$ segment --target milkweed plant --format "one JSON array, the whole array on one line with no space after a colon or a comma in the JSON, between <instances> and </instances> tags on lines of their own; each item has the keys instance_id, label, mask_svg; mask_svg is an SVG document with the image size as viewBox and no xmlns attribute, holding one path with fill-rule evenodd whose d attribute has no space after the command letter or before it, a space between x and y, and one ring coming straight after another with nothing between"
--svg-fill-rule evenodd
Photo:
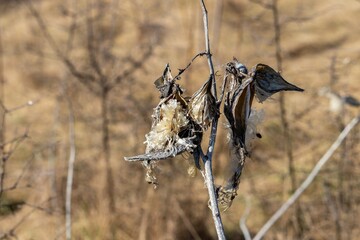
<instances>
[{"instance_id":1,"label":"milkweed plant","mask_svg":"<svg viewBox=\"0 0 360 240\"><path fill-rule=\"evenodd\" d=\"M246 67L235 58L225 65L223 81L220 98L218 102L214 96L213 83L216 80L211 77L191 96L184 96L184 88L179 84L180 76L187 69L182 69L176 77L172 76L169 64L167 64L161 77L155 81L155 86L160 94L160 100L152 115L152 123L150 132L145 135L146 150L144 154L124 158L128 161L140 161L146 169L146 181L153 184L158 184L155 172L156 167L160 160L169 160L180 154L187 152L193 155L194 166L204 175L203 169L200 163L200 158L206 157L203 152L201 146L203 139L203 133L208 130L213 119L220 117L220 106L223 105L223 114L226 119L229 142L229 157L230 165L233 166L231 175L223 186L216 186L215 190L218 203L226 209L230 206L237 193L240 181L240 177L247 157L250 157L250 146L253 139L261 136L256 130L256 126L262 121L264 113L251 108L255 97L260 104L279 91L302 91L304 90L286 81L279 72L267 65L259 63L249 71Z\"/></svg>"}]
</instances>

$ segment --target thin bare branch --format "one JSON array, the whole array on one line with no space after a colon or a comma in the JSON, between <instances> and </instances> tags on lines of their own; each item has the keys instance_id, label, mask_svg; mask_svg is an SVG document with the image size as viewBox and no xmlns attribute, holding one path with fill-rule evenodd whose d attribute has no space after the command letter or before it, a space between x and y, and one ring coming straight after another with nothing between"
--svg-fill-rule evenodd
<instances>
[{"instance_id":1,"label":"thin bare branch","mask_svg":"<svg viewBox=\"0 0 360 240\"><path fill-rule=\"evenodd\" d=\"M42 211L49 214L53 212L51 208L39 206L35 204L26 202L24 202L24 206L28 206L27 207L41 211ZM54 198L52 197L48 197L50 198L46 201L50 201ZM58 212L59 214L63 212L59 210Z\"/></svg>"},{"instance_id":2,"label":"thin bare branch","mask_svg":"<svg viewBox=\"0 0 360 240\"><path fill-rule=\"evenodd\" d=\"M253 3L261 6L266 9L271 9L273 7L271 3L269 3L259 0L248 0Z\"/></svg>"},{"instance_id":3,"label":"thin bare branch","mask_svg":"<svg viewBox=\"0 0 360 240\"><path fill-rule=\"evenodd\" d=\"M10 145L22 140L24 138L28 137L28 131L27 129L24 133L16 137L15 137L7 142L1 143L0 144L2 146ZM10 149L9 152L11 151Z\"/></svg>"},{"instance_id":4,"label":"thin bare branch","mask_svg":"<svg viewBox=\"0 0 360 240\"><path fill-rule=\"evenodd\" d=\"M340 134L338 137L328 150L317 163L312 170L308 176L294 193L273 215L263 226L257 234L252 240L259 240L263 238L268 230L272 227L275 223L287 210L290 206L296 202L296 201L301 195L309 186L313 181L320 171L321 169L328 161L350 132L360 121L360 115L351 120Z\"/></svg>"},{"instance_id":5,"label":"thin bare branch","mask_svg":"<svg viewBox=\"0 0 360 240\"><path fill-rule=\"evenodd\" d=\"M334 90L333 88L336 83L337 83L338 79L337 72L336 73L337 56L335 53L331 58L331 60L329 68L330 72L329 70L330 77L329 75L329 84L330 90Z\"/></svg>"},{"instance_id":6,"label":"thin bare branch","mask_svg":"<svg viewBox=\"0 0 360 240\"><path fill-rule=\"evenodd\" d=\"M3 143L7 140L5 140L6 122L6 116L7 110L5 106L5 87L4 66L4 56L3 52L2 35L2 29L0 25L0 103L1 107L0 112L0 145L1 143L0 150L0 157L3 158L4 154L4 147Z\"/></svg>"},{"instance_id":7,"label":"thin bare branch","mask_svg":"<svg viewBox=\"0 0 360 240\"><path fill-rule=\"evenodd\" d=\"M331 6L318 11L312 13L306 16L288 16L284 18L281 22L281 26L282 24L283 26L293 22L297 23L301 23L313 20L317 18L322 17L330 11L338 9L339 5L333 5Z\"/></svg>"},{"instance_id":8,"label":"thin bare branch","mask_svg":"<svg viewBox=\"0 0 360 240\"><path fill-rule=\"evenodd\" d=\"M74 9L74 11L71 15L72 20L68 30L68 35L66 47L65 56L68 56L69 51L71 51L73 46L73 42L78 24L77 22L78 18L77 5L77 1L71 1L71 4Z\"/></svg>"},{"instance_id":9,"label":"thin bare branch","mask_svg":"<svg viewBox=\"0 0 360 240\"><path fill-rule=\"evenodd\" d=\"M66 187L66 200L65 204L66 214L66 239L69 240L72 238L71 232L72 228L71 222L71 207L72 203L71 199L72 193L73 178L74 172L74 166L76 157L75 136L75 125L74 127L75 122L74 113L71 100L70 100L69 96L66 96L68 106L69 116L69 144L70 148L68 166L67 180ZM67 90L63 88L64 95L66 95Z\"/></svg>"},{"instance_id":10,"label":"thin bare branch","mask_svg":"<svg viewBox=\"0 0 360 240\"><path fill-rule=\"evenodd\" d=\"M2 156L1 162L1 166L0 181L0 206L2 201L2 196L4 192L4 183L6 171L6 160L5 156Z\"/></svg>"},{"instance_id":11,"label":"thin bare branch","mask_svg":"<svg viewBox=\"0 0 360 240\"><path fill-rule=\"evenodd\" d=\"M10 142L10 143L15 146L10 146L8 151L6 152L2 152L1 159L1 164L0 183L0 204L2 200L2 196L5 190L4 188L4 184L6 172L6 164L14 152L22 142L28 136L27 134L27 130L25 134L24 134L20 137L16 138ZM1 144L2 149L6 144Z\"/></svg>"},{"instance_id":12,"label":"thin bare branch","mask_svg":"<svg viewBox=\"0 0 360 240\"><path fill-rule=\"evenodd\" d=\"M324 181L323 184L325 199L326 205L329 209L334 222L335 227L334 228L335 232L336 240L341 240L342 238L342 229L340 217L340 212L338 207L335 201L336 201L330 193L329 185L331 185L328 182Z\"/></svg>"},{"instance_id":13,"label":"thin bare branch","mask_svg":"<svg viewBox=\"0 0 360 240\"><path fill-rule=\"evenodd\" d=\"M24 176L26 172L30 167L32 162L34 159L36 154L43 151L44 150L50 147L50 145L47 145L33 153L25 162L26 162L20 173L14 183L9 187L3 189L4 192L9 191L20 188L19 185ZM31 186L30 185L26 185L21 188L31 188ZM53 142L52 144L54 144Z\"/></svg>"},{"instance_id":14,"label":"thin bare branch","mask_svg":"<svg viewBox=\"0 0 360 240\"><path fill-rule=\"evenodd\" d=\"M281 124L283 127L283 135L285 139L285 149L288 162L288 171L290 178L291 187L291 191L294 192L296 188L296 178L293 153L292 140L290 125L290 121L288 120L286 107L285 102L285 95L281 91L279 100L280 112ZM278 2L278 0L272 0L270 4L260 0L249 0L252 2L261 6L265 9L271 10L273 18L273 26L275 46L275 56L277 64L278 71L282 72L282 68L283 62L281 41L282 27L283 26L280 20ZM301 239L302 235L304 226L303 219L303 215L300 206L296 206L296 222L299 227L299 231L296 233Z\"/></svg>"},{"instance_id":15,"label":"thin bare branch","mask_svg":"<svg viewBox=\"0 0 360 240\"><path fill-rule=\"evenodd\" d=\"M213 94L216 100L217 100L216 85L215 77L215 73L213 64L211 51L210 47L209 32L208 21L208 17L207 10L205 5L204 0L200 0L202 10L203 14L204 33L205 35L205 51L207 55L208 62L210 74L210 76L212 79L212 88Z\"/></svg>"},{"instance_id":16,"label":"thin bare branch","mask_svg":"<svg viewBox=\"0 0 360 240\"><path fill-rule=\"evenodd\" d=\"M39 102L41 100L29 100L29 101L25 103L10 109L8 109L7 108L6 113L11 113L27 107L30 107Z\"/></svg>"},{"instance_id":17,"label":"thin bare branch","mask_svg":"<svg viewBox=\"0 0 360 240\"><path fill-rule=\"evenodd\" d=\"M93 21L92 16L89 16L91 13L92 12L89 6L88 5L87 18L86 16L87 32L87 47L88 51L87 51L91 66L95 71L99 77L100 79L104 79L105 77L99 63L97 54L96 53L95 44L95 40L93 26Z\"/></svg>"},{"instance_id":18,"label":"thin bare branch","mask_svg":"<svg viewBox=\"0 0 360 240\"><path fill-rule=\"evenodd\" d=\"M240 228L242 230L245 240L251 240L251 236L249 231L246 225L246 221L250 213L251 207L251 203L249 197L247 197L245 198L246 206L245 210L239 222Z\"/></svg>"},{"instance_id":19,"label":"thin bare branch","mask_svg":"<svg viewBox=\"0 0 360 240\"><path fill-rule=\"evenodd\" d=\"M34 158L34 156L33 156L27 160L25 165L22 169L21 173L20 174L17 178L13 185L10 187L3 190L6 191L12 190L17 188L24 175L26 171L30 166L31 163Z\"/></svg>"},{"instance_id":20,"label":"thin bare branch","mask_svg":"<svg viewBox=\"0 0 360 240\"><path fill-rule=\"evenodd\" d=\"M212 169L212 159L215 143L217 130L218 120L219 116L215 116L212 122L210 139L208 148L206 156L203 157L205 174L204 174L210 200L210 206L218 238L222 240L226 239L220 213L218 206L217 197L214 184L214 179ZM217 101L216 87L215 74L212 59L210 48L209 34L208 27L208 16L204 0L200 0L200 4L202 9L205 38L205 43L208 62L210 74L210 78L212 79L212 92L216 101ZM220 106L217 104L217 108Z\"/></svg>"},{"instance_id":21,"label":"thin bare branch","mask_svg":"<svg viewBox=\"0 0 360 240\"><path fill-rule=\"evenodd\" d=\"M188 64L185 68L181 69L179 69L179 73L172 79L179 80L181 75L181 74L187 70L191 65L197 57L201 57L205 55L207 55L207 53L205 52L201 52L197 54L196 54Z\"/></svg>"},{"instance_id":22,"label":"thin bare branch","mask_svg":"<svg viewBox=\"0 0 360 240\"><path fill-rule=\"evenodd\" d=\"M28 138L28 129L26 129L25 133L22 135L16 138L11 142L11 146L10 146L8 151L6 155L6 160L9 160L11 156L12 156L15 151L26 138Z\"/></svg>"}]
</instances>

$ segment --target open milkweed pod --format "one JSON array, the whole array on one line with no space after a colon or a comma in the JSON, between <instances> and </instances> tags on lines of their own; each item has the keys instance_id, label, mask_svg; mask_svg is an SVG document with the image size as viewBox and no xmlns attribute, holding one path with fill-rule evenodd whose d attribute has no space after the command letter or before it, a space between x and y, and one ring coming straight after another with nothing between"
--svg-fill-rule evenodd
<instances>
[{"instance_id":1,"label":"open milkweed pod","mask_svg":"<svg viewBox=\"0 0 360 240\"><path fill-rule=\"evenodd\" d=\"M254 79L256 96L260 103L264 101L272 95L280 91L298 91L302 92L304 90L288 82L277 72L273 69L267 65L259 63L252 70L251 76Z\"/></svg>"},{"instance_id":2,"label":"open milkweed pod","mask_svg":"<svg viewBox=\"0 0 360 240\"><path fill-rule=\"evenodd\" d=\"M188 105L186 101L182 96L182 89L174 81L171 75L169 65L167 65L162 78L155 81L155 84L161 93L161 101L155 109L152 115L152 124L151 131L146 136L145 144L147 145L145 154L124 158L128 161L136 161L163 160L177 155L186 151L192 152L196 145L197 135L192 131L195 127L192 120L188 116Z\"/></svg>"},{"instance_id":3,"label":"open milkweed pod","mask_svg":"<svg viewBox=\"0 0 360 240\"><path fill-rule=\"evenodd\" d=\"M235 85L234 89L232 89L226 96L224 107L224 113L230 125L231 133L232 134L231 139L236 145L240 144L242 148L245 147L245 138L247 123L250 113L255 91L254 90L254 85L251 78L248 78L240 84Z\"/></svg>"},{"instance_id":4,"label":"open milkweed pod","mask_svg":"<svg viewBox=\"0 0 360 240\"><path fill-rule=\"evenodd\" d=\"M233 61L227 64L227 74L230 79L226 92L224 104L224 114L229 123L229 135L231 175L228 179L226 185L217 188L218 198L219 203L225 210L230 207L233 200L237 196L237 191L240 181L240 177L244 166L247 153L246 148L246 132L252 104L255 93L255 86L252 78L248 76L246 67L235 59Z\"/></svg>"},{"instance_id":5,"label":"open milkweed pod","mask_svg":"<svg viewBox=\"0 0 360 240\"><path fill-rule=\"evenodd\" d=\"M224 186L216 187L219 205L226 209L230 207L233 200L236 196L240 182L240 178L245 164L246 158L249 154L248 149L250 142L256 134L256 125L260 122L263 117L258 113L251 109L254 96L257 96L260 102L264 101L273 94L280 91L303 91L303 89L299 88L294 85L287 82L282 78L280 74L267 65L258 64L248 76L246 67L235 59L228 63L225 71L230 79L226 93L224 103L224 114L229 123L230 156L231 174Z\"/></svg>"},{"instance_id":6,"label":"open milkweed pod","mask_svg":"<svg viewBox=\"0 0 360 240\"><path fill-rule=\"evenodd\" d=\"M154 110L152 127L150 132L145 135L146 139L145 144L147 145L145 154L126 158L127 161L157 160L161 160L173 157L185 151L190 151L196 147L193 143L193 136L179 137L180 134L189 127L190 121L187 117L187 108L182 105L184 104L176 99L178 98L182 98L175 93L170 98L164 99L167 101L162 101Z\"/></svg>"},{"instance_id":7,"label":"open milkweed pod","mask_svg":"<svg viewBox=\"0 0 360 240\"><path fill-rule=\"evenodd\" d=\"M211 122L218 113L215 97L213 95L211 91L212 83L212 78L210 78L198 91L194 93L189 102L189 113L195 122L201 126L204 131L209 127Z\"/></svg>"},{"instance_id":8,"label":"open milkweed pod","mask_svg":"<svg viewBox=\"0 0 360 240\"><path fill-rule=\"evenodd\" d=\"M225 100L224 109L224 113L230 125L230 144L230 163L232 166L232 175L228 178L227 183L224 187L218 187L218 200L220 204L225 210L231 206L232 201L236 196L238 187L240 183L240 179L245 163L246 156L248 153L246 149L246 132L252 104L254 96L254 84L251 78L248 78L231 91L233 92L227 94L227 98Z\"/></svg>"},{"instance_id":9,"label":"open milkweed pod","mask_svg":"<svg viewBox=\"0 0 360 240\"><path fill-rule=\"evenodd\" d=\"M178 141L178 135L181 129L188 125L189 120L186 117L186 112L181 103L174 99L170 99L159 106L157 113L160 116L155 116L158 120L153 126L150 132L146 135L146 139L145 143L147 144L146 153L154 151L169 149Z\"/></svg>"}]
</instances>

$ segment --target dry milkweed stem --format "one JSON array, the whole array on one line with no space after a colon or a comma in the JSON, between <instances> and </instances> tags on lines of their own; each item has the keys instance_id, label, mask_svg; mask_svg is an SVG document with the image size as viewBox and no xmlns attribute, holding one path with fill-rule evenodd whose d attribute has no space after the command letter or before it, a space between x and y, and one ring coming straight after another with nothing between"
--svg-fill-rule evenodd
<instances>
[{"instance_id":1,"label":"dry milkweed stem","mask_svg":"<svg viewBox=\"0 0 360 240\"><path fill-rule=\"evenodd\" d=\"M222 240L226 239L220 213L218 206L217 198L215 190L213 173L212 170L212 159L215 143L217 130L218 120L219 116L217 114L212 121L211 132L207 153L205 157L203 157L205 173L205 180L209 195L210 201L210 205L215 226L218 238ZM213 65L211 52L210 49L209 33L208 26L208 16L204 0L200 0L200 4L202 9L203 15L203 20L204 28L206 53L208 61L210 76L212 83L212 94L217 102L216 84L215 77L215 73Z\"/></svg>"}]
</instances>

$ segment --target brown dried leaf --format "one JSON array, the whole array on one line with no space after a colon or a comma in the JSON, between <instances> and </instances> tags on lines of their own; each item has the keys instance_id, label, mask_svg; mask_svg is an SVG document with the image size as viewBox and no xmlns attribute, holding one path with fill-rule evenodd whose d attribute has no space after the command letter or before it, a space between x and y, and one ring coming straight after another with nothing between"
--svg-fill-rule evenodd
<instances>
[{"instance_id":1,"label":"brown dried leaf","mask_svg":"<svg viewBox=\"0 0 360 240\"><path fill-rule=\"evenodd\" d=\"M280 91L298 91L302 92L304 90L288 82L277 72L269 66L264 64L258 63L252 70L251 75L255 83L255 88L256 96L259 102L263 102L272 95Z\"/></svg>"},{"instance_id":2,"label":"brown dried leaf","mask_svg":"<svg viewBox=\"0 0 360 240\"><path fill-rule=\"evenodd\" d=\"M205 130L209 127L211 122L218 113L216 103L215 97L213 95L211 91L211 86L212 82L210 78L198 91L194 93L189 102L189 113L193 120L198 124Z\"/></svg>"}]
</instances>

